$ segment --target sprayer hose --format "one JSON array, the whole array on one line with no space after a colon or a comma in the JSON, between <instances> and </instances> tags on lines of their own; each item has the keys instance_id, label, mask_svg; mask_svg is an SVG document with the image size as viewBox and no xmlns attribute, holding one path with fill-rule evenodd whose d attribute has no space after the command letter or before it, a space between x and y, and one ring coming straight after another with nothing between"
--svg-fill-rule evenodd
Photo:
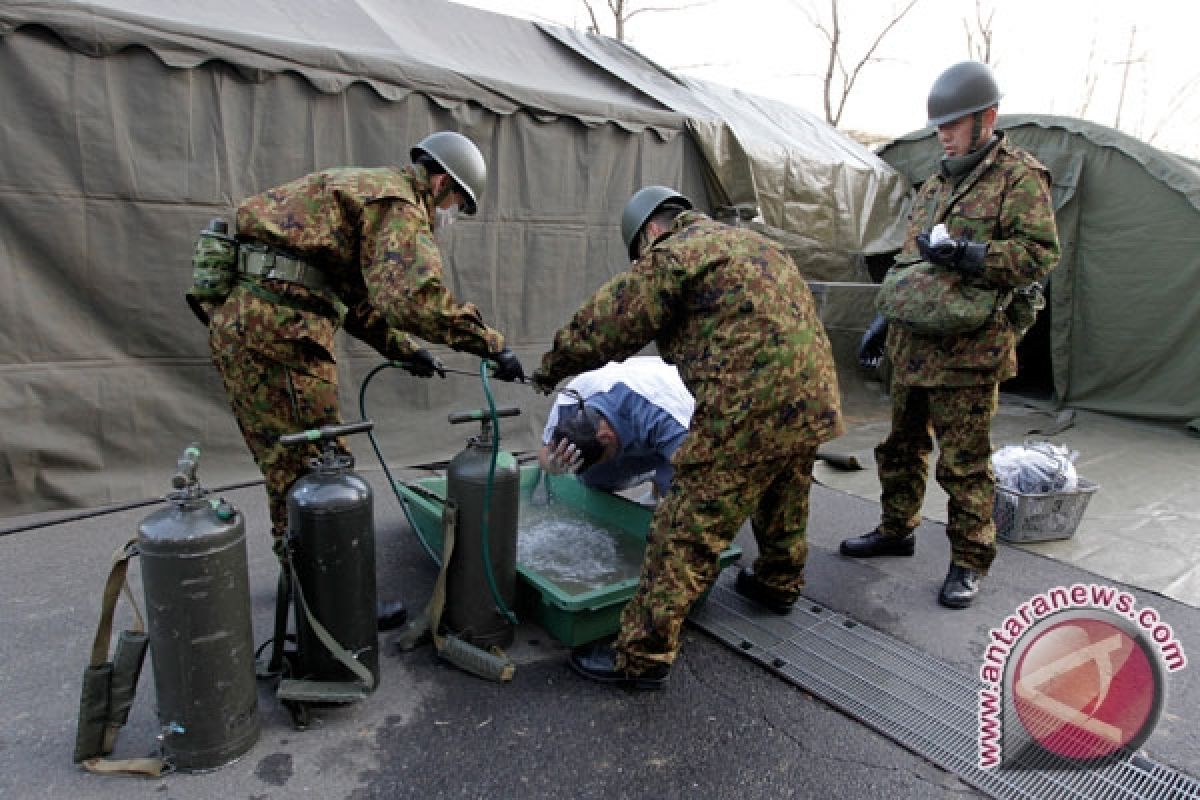
<instances>
[{"instance_id":1,"label":"sprayer hose","mask_svg":"<svg viewBox=\"0 0 1200 800\"><path fill-rule=\"evenodd\" d=\"M490 387L487 370L488 362L481 359L480 376L484 393L487 400L493 426L492 451L484 497L481 525L481 549L485 576L496 607L509 622L516 625L517 619L500 594L491 563L489 521L495 470L499 454L499 421ZM399 490L398 485L392 475L372 430L367 430L368 438L392 489L399 502L411 529L427 554L436 565L441 566L441 560L434 549L424 537L414 519L406 500ZM397 363L388 361L373 368L363 380L359 394L359 406L361 419L369 419L365 402L366 391L370 382L377 373L389 367L400 367Z\"/></svg>"}]
</instances>

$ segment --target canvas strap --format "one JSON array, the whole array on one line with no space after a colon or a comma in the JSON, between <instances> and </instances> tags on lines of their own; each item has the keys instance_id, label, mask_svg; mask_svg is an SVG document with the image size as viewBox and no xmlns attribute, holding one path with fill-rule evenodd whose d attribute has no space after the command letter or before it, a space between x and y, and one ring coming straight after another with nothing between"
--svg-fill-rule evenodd
<instances>
[{"instance_id":1,"label":"canvas strap","mask_svg":"<svg viewBox=\"0 0 1200 800\"><path fill-rule=\"evenodd\" d=\"M445 607L447 575L455 545L455 533L457 525L457 504L448 498L444 503L442 517L442 539L443 543L441 565L430 599L424 611L405 627L397 637L396 643L402 651L412 649L427 636L431 636L437 655L455 665L479 677L499 682L510 682L515 675L515 665L500 647L494 647L486 651L454 635L443 635L440 631L442 614Z\"/></svg>"},{"instance_id":2,"label":"canvas strap","mask_svg":"<svg viewBox=\"0 0 1200 800\"><path fill-rule=\"evenodd\" d=\"M88 665L84 673L74 757L86 771L102 774L136 774L160 776L167 765L161 758L112 759L104 758L114 749L118 731L126 723L149 642L144 620L130 589L127 578L129 562L138 552L135 538L115 550L101 600L101 611ZM112 660L109 655L116 603L122 591L126 594L134 614L134 627L121 633Z\"/></svg>"},{"instance_id":3,"label":"canvas strap","mask_svg":"<svg viewBox=\"0 0 1200 800\"><path fill-rule=\"evenodd\" d=\"M242 244L239 248L239 272L248 276L280 280L299 284L311 290L324 290L327 286L327 281L321 271L304 261L292 257L272 248L251 244Z\"/></svg>"},{"instance_id":4,"label":"canvas strap","mask_svg":"<svg viewBox=\"0 0 1200 800\"><path fill-rule=\"evenodd\" d=\"M311 629L321 643L334 658L351 672L358 679L359 683L369 691L375 688L375 678L371 671L342 646L312 613L305 599L302 585L289 560L288 568L291 575L291 585L298 609L302 611Z\"/></svg>"}]
</instances>

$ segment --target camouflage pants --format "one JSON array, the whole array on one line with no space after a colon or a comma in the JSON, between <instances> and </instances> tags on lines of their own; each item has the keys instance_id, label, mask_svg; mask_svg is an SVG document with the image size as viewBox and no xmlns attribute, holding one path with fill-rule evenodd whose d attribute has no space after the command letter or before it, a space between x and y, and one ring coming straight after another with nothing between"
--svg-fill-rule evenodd
<instances>
[{"instance_id":1,"label":"camouflage pants","mask_svg":"<svg viewBox=\"0 0 1200 800\"><path fill-rule=\"evenodd\" d=\"M337 384L315 376L303 368L285 364L244 346L233 326L213 325L210 331L210 345L213 362L221 374L230 404L244 439L265 479L274 545L278 545L287 529L287 493L295 481L308 471L308 462L320 453L318 445L284 446L277 443L280 435L340 422Z\"/></svg>"},{"instance_id":2,"label":"camouflage pants","mask_svg":"<svg viewBox=\"0 0 1200 800\"><path fill-rule=\"evenodd\" d=\"M616 643L618 667L637 673L655 664L672 664L679 648L681 627L694 601L709 589L719 575L719 554L727 548L749 515L760 553L753 566L763 583L785 596L797 596L804 586L803 571L807 555L806 532L815 448L811 446L788 457L747 465L693 464L677 465L671 488L654 515L638 587L622 613L620 631Z\"/></svg>"},{"instance_id":3,"label":"camouflage pants","mask_svg":"<svg viewBox=\"0 0 1200 800\"><path fill-rule=\"evenodd\" d=\"M996 554L995 529L992 517L996 483L990 460L990 426L998 404L998 384L948 388L911 387L892 383L892 432L874 451L881 485L882 531L897 536L910 534L918 525L928 477L928 458L933 449L934 435L940 450L935 473L937 482L949 494L947 533L952 547L952 562L986 573Z\"/></svg>"}]
</instances>

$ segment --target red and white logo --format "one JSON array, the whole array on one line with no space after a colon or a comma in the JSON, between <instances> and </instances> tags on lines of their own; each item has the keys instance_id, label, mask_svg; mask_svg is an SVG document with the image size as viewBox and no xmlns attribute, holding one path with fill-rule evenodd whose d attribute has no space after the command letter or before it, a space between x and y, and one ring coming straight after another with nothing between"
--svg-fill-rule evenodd
<instances>
[{"instance_id":1,"label":"red and white logo","mask_svg":"<svg viewBox=\"0 0 1200 800\"><path fill-rule=\"evenodd\" d=\"M1025 635L1010 661L1005 681L1008 697L1016 719L1005 718L1005 746L1016 739L1010 735L1010 726L1016 721L1028 737L1047 753L1074 761L1091 761L1138 748L1154 729L1160 714L1165 692L1164 676L1156 655L1133 624L1112 614L1092 611L1068 611L1043 620Z\"/></svg>"},{"instance_id":2,"label":"red and white logo","mask_svg":"<svg viewBox=\"0 0 1200 800\"><path fill-rule=\"evenodd\" d=\"M1139 607L1133 594L1098 584L1075 584L1069 587L1055 587L1028 600L989 633L980 675L979 708L979 764L981 768L1087 766L1134 752L1153 732L1164 706L1167 675L1187 666L1186 654L1170 627L1153 608Z\"/></svg>"}]
</instances>

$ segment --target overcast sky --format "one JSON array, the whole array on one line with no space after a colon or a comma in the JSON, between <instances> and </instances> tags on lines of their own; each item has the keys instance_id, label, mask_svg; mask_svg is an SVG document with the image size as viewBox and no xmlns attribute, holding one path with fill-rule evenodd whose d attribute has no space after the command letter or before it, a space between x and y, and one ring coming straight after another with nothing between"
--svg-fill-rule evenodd
<instances>
[{"instance_id":1,"label":"overcast sky","mask_svg":"<svg viewBox=\"0 0 1200 800\"><path fill-rule=\"evenodd\" d=\"M1079 116L1114 127L1120 109L1120 129L1157 146L1192 157L1200 157L1200 34L1200 1L1181 0L979 0L986 14L994 8L992 62L1004 94L1001 113L1048 113ZM803 11L807 8L828 21L829 0L710 0L678 11L642 13L630 20L626 33L627 42L658 63L672 70L784 100L823 117L822 80L828 48ZM924 101L930 84L944 67L968 57L965 20L974 27L976 0L918 0L917 5L886 37L875 55L883 60L865 65L844 111L841 126L894 137L923 126L925 119ZM851 68L902 4L899 0L840 0L845 60ZM581 0L454 0L465 4L515 16L586 28L589 20ZM704 0L625 0L632 6L677 6ZM596 0L606 34L612 32L606 0Z\"/></svg>"}]
</instances>

